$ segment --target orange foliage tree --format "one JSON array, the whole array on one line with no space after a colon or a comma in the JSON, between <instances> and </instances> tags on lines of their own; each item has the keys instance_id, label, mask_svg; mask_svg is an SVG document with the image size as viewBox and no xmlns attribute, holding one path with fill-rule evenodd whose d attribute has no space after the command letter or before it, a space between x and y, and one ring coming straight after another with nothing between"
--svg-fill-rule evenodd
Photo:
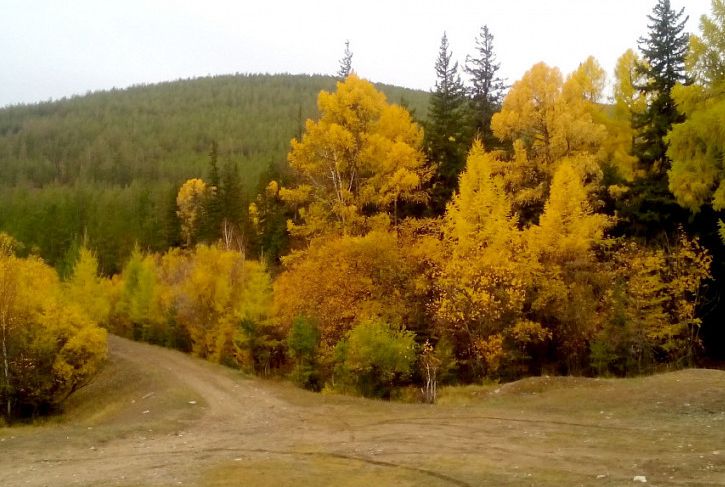
<instances>
[{"instance_id":1,"label":"orange foliage tree","mask_svg":"<svg viewBox=\"0 0 725 487\"><path fill-rule=\"evenodd\" d=\"M404 324L412 312L408 299L411 271L394 234L384 231L375 231L359 237L347 236L315 240L306 252L285 258L285 270L274 283L274 303L275 315L283 328L288 328L296 316L304 316L315 320L318 324L323 342L328 346L334 346L356 323L369 318L381 318L390 323Z\"/></svg>"}]
</instances>

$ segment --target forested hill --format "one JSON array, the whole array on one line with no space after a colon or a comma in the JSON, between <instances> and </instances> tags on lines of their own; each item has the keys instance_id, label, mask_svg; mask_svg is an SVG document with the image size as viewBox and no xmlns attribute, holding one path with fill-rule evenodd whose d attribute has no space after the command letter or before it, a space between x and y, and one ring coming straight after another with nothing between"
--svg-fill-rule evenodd
<instances>
[{"instance_id":1,"label":"forested hill","mask_svg":"<svg viewBox=\"0 0 725 487\"><path fill-rule=\"evenodd\" d=\"M62 267L64 257L83 235L97 251L106 272L115 272L135 243L150 249L160 249L175 242L174 199L179 183L188 178L207 176L211 142L217 142L220 165L231 162L238 166L245 199L254 192L261 174L274 163L284 162L291 138L300 134L305 119L317 116L316 99L320 90L335 90L335 78L326 76L287 75L228 75L177 81L95 93L52 102L0 108L0 230L10 232L30 249L35 248L49 263ZM429 93L379 84L390 102L406 104L419 118L426 113Z\"/></svg>"},{"instance_id":2,"label":"forested hill","mask_svg":"<svg viewBox=\"0 0 725 487\"><path fill-rule=\"evenodd\" d=\"M261 168L286 154L290 138L296 135L305 119L316 116L316 99L320 90L335 90L335 78L326 76L286 75L228 75L170 82L94 93L53 102L10 107L0 110L0 180L5 184L27 184L39 186L54 182L64 184L87 181L126 185L135 180L154 181L177 181L197 174L204 169L211 141L218 142L220 159L231 158L236 159L250 176L257 176ZM379 85L391 102L407 104L419 114L425 114L428 93L390 86Z\"/></svg>"}]
</instances>

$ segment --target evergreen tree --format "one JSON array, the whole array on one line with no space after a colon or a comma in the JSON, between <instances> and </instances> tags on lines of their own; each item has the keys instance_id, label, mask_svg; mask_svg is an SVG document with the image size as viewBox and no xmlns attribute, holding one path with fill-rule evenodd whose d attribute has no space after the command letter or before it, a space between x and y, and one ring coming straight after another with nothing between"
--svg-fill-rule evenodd
<instances>
[{"instance_id":1,"label":"evergreen tree","mask_svg":"<svg viewBox=\"0 0 725 487\"><path fill-rule=\"evenodd\" d=\"M637 88L647 103L643 113L633 113L633 126L635 130L634 155L638 158L642 177L635 179L626 195L617 205L624 232L648 239L660 237L664 234L673 234L678 224L687 222L687 213L680 208L668 188L667 173L672 163L666 155L667 145L664 139L672 124L683 122L683 117L678 112L671 95L672 88L678 83L688 82L685 72L685 58L688 47L688 35L684 30L685 23L684 8L678 12L673 10L669 0L658 0L649 19L648 34L639 39L642 60L637 69L646 82Z\"/></svg>"},{"instance_id":2,"label":"evergreen tree","mask_svg":"<svg viewBox=\"0 0 725 487\"><path fill-rule=\"evenodd\" d=\"M644 113L635 118L635 126L641 131L639 139L635 145L636 154L646 169L654 176L664 175L671 165L665 153L667 148L663 139L674 123L682 122L682 117L678 112L671 95L672 88L678 83L686 83L685 65L689 36L683 29L688 18L684 15L684 7L678 12L673 10L669 0L659 0L652 13L648 16L649 22L647 35L639 39L639 44L643 57L643 62L639 67L640 72L646 77L647 81L643 86L638 87L649 102Z\"/></svg>"},{"instance_id":3,"label":"evergreen tree","mask_svg":"<svg viewBox=\"0 0 725 487\"><path fill-rule=\"evenodd\" d=\"M215 241L219 236L223 218L222 209L221 193L222 183L218 166L218 144L213 140L209 155L209 171L208 175L209 187L209 195L205 202L204 215L201 231L201 239L207 241Z\"/></svg>"},{"instance_id":4,"label":"evergreen tree","mask_svg":"<svg viewBox=\"0 0 725 487\"><path fill-rule=\"evenodd\" d=\"M432 192L432 208L437 213L442 214L446 204L457 187L458 177L464 166L466 154L470 140L469 130L466 123L467 117L467 101L464 88L458 70L458 62L452 62L452 53L449 49L447 36L444 32L435 66L436 78L435 88L431 95L425 135L426 139L425 144L429 159L435 169Z\"/></svg>"},{"instance_id":5,"label":"evergreen tree","mask_svg":"<svg viewBox=\"0 0 725 487\"><path fill-rule=\"evenodd\" d=\"M239 171L238 164L229 162L224 165L221 177L221 186L219 192L219 198L222 212L221 235L228 244L231 236L229 232L233 232L233 237L236 241L241 237L242 231L242 222L244 221L246 201L242 189L242 183Z\"/></svg>"},{"instance_id":6,"label":"evergreen tree","mask_svg":"<svg viewBox=\"0 0 725 487\"><path fill-rule=\"evenodd\" d=\"M471 85L468 89L473 120L472 128L482 140L486 148L490 150L497 142L490 128L492 115L500 110L506 86L503 79L497 75L501 65L496 59L493 44L494 37L485 24L481 29L478 37L475 41L476 56L467 56L464 71L470 78Z\"/></svg>"},{"instance_id":7,"label":"evergreen tree","mask_svg":"<svg viewBox=\"0 0 725 487\"><path fill-rule=\"evenodd\" d=\"M172 186L166 192L166 196L164 199L163 209L161 234L163 238L159 245L160 248L179 247L182 245L181 230L181 223L177 213L177 188Z\"/></svg>"},{"instance_id":8,"label":"evergreen tree","mask_svg":"<svg viewBox=\"0 0 725 487\"><path fill-rule=\"evenodd\" d=\"M286 160L279 163L271 165L260 178L257 189L257 195L255 199L249 206L247 214L247 225L251 224L251 231L246 234L253 255L266 262L270 269L276 268L280 263L280 259L289 249L289 234L287 230L287 221L294 218L295 214L281 199L279 195L280 185L287 186L292 186L292 176Z\"/></svg>"},{"instance_id":9,"label":"evergreen tree","mask_svg":"<svg viewBox=\"0 0 725 487\"><path fill-rule=\"evenodd\" d=\"M346 40L345 45L345 49L343 57L339 63L339 69L337 73L338 80L344 81L352 71L352 58L353 54L350 50L350 44L349 40Z\"/></svg>"}]
</instances>

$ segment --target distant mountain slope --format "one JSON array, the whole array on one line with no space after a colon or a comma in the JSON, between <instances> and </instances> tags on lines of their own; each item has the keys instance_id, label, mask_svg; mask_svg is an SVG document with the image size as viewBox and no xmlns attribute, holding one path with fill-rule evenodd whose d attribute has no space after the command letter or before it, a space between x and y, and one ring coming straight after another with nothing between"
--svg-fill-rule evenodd
<instances>
[{"instance_id":1,"label":"distant mountain slope","mask_svg":"<svg viewBox=\"0 0 725 487\"><path fill-rule=\"evenodd\" d=\"M320 90L335 90L335 78L326 76L286 75L229 75L176 81L94 93L58 101L0 109L0 180L5 185L28 184L36 186L54 182L64 184L87 181L126 185L135 180L154 181L176 181L203 173L212 139L219 144L220 158L238 160L251 183L270 162L285 157L290 139L298 133L305 119L317 116L316 99ZM379 85L391 102L408 104L419 114L425 113L428 93L390 86Z\"/></svg>"},{"instance_id":2,"label":"distant mountain slope","mask_svg":"<svg viewBox=\"0 0 725 487\"><path fill-rule=\"evenodd\" d=\"M94 93L57 101L0 108L0 231L7 231L61 270L73 257L73 249L82 237L97 252L104 272L116 272L134 245L159 251L178 242L178 224L175 220L175 190L188 177L206 177L212 140L219 144L219 163L235 162L240 170L245 201L254 193L261 174L274 163L284 162L291 138L300 134L305 119L317 117L316 98L321 90L335 90L335 79L328 76L287 75L228 75L176 81ZM378 85L391 102L406 104L419 116L427 111L428 93L392 86Z\"/></svg>"}]
</instances>

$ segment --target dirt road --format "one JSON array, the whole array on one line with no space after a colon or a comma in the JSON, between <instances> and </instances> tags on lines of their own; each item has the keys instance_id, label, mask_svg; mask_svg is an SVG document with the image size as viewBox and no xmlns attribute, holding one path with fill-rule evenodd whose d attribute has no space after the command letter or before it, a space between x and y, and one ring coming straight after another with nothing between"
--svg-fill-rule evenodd
<instances>
[{"instance_id":1,"label":"dirt road","mask_svg":"<svg viewBox=\"0 0 725 487\"><path fill-rule=\"evenodd\" d=\"M640 474L656 485L725 485L725 373L717 371L688 371L635 381L532 382L527 381L489 389L464 389L445 406L409 405L308 393L284 384L247 378L234 371L169 350L110 337L110 362L94 383L72 398L63 417L42 425L0 429L0 486L95 486L378 485L624 485Z\"/></svg>"}]
</instances>

